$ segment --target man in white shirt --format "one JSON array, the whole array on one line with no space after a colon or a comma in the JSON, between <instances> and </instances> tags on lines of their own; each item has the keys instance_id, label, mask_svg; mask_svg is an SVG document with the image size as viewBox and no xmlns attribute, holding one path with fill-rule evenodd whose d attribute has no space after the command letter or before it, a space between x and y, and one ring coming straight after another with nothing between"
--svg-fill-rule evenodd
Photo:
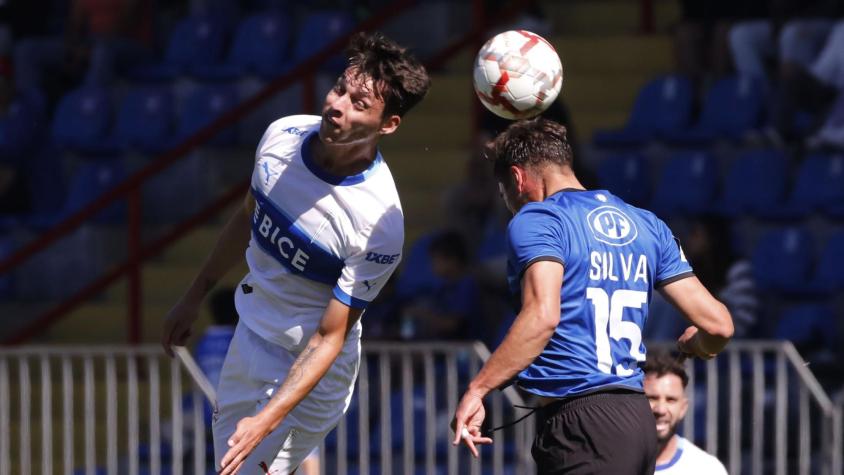
<instances>
[{"instance_id":1,"label":"man in white shirt","mask_svg":"<svg viewBox=\"0 0 844 475\"><path fill-rule=\"evenodd\" d=\"M667 353L648 353L645 365L644 392L649 401L655 418L659 452L657 456L655 473L661 475L726 475L727 471L719 460L696 446L690 441L676 434L678 424L683 420L688 408L688 401L685 393L688 377L681 362Z\"/></svg>"},{"instance_id":2,"label":"man in white shirt","mask_svg":"<svg viewBox=\"0 0 844 475\"><path fill-rule=\"evenodd\" d=\"M220 474L291 474L339 421L349 406L360 360L361 314L387 281L401 259L403 240L403 213L392 175L377 146L381 138L396 131L404 114L424 97L431 82L424 67L403 48L378 33L354 37L348 51L349 64L327 96L320 116L296 115L279 119L269 126L257 149L250 191L243 206L227 223L215 247L189 289L168 314L161 341L168 354L172 345L184 345L204 295L245 255L249 271L236 290L235 301L240 320L221 371L213 426L216 466Z\"/></svg>"}]
</instances>

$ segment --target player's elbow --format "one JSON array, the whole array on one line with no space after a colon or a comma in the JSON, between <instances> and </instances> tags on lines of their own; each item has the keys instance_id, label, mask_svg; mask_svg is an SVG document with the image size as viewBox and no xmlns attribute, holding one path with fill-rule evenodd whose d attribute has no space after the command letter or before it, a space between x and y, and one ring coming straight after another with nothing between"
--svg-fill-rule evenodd
<instances>
[{"instance_id":1,"label":"player's elbow","mask_svg":"<svg viewBox=\"0 0 844 475\"><path fill-rule=\"evenodd\" d=\"M559 324L560 318L559 308L542 308L537 312L536 325L537 330L543 338L546 337L550 339Z\"/></svg>"}]
</instances>

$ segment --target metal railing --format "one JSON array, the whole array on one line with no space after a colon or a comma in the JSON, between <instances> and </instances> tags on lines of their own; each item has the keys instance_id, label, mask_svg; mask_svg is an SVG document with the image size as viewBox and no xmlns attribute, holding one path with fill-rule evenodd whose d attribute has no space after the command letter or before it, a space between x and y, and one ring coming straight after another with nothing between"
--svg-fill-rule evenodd
<instances>
[{"instance_id":1,"label":"metal railing","mask_svg":"<svg viewBox=\"0 0 844 475\"><path fill-rule=\"evenodd\" d=\"M818 473L836 475L842 474L841 428L841 408L834 405L790 341L733 341L717 358L708 361L688 360L685 365L690 378L687 390L689 407L682 429L683 435L710 453L718 455L730 474L746 473L755 475L773 473L777 475ZM647 349L673 349L674 345L650 344Z\"/></svg>"},{"instance_id":2,"label":"metal railing","mask_svg":"<svg viewBox=\"0 0 844 475\"><path fill-rule=\"evenodd\" d=\"M159 474L166 465L174 475L186 473L204 474L212 466L202 400L215 396L186 350L180 359L168 360L157 346L84 348L31 346L0 350L0 475L96 473L97 468L111 474ZM530 447L534 432L533 417L494 434L495 444L481 449L481 459L473 459L465 448L451 446L449 424L462 391L490 354L482 344L446 342L366 342L354 398L347 414L320 450L322 473L471 473L534 473ZM842 398L832 403L790 342L732 342L724 354L709 362L689 361L689 408L681 434L722 460L731 474L842 474ZM486 398L487 424L497 427L522 415L525 402L513 387Z\"/></svg>"}]
</instances>

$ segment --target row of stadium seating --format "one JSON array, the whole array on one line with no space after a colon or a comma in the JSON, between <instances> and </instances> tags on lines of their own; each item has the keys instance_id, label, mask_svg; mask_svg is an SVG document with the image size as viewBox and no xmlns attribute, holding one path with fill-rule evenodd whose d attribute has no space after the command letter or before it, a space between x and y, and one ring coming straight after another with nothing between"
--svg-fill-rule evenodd
<instances>
[{"instance_id":1,"label":"row of stadium seating","mask_svg":"<svg viewBox=\"0 0 844 475\"><path fill-rule=\"evenodd\" d=\"M598 130L592 139L597 147L638 147L652 141L658 141L677 146L700 146L720 141L742 142L748 135L765 123L770 107L770 91L762 82L753 78L733 76L722 78L709 87L700 105L700 113L696 118L694 112L697 105L695 89L690 79L678 74L658 76L640 89L625 126L617 129Z\"/></svg>"},{"instance_id":2,"label":"row of stadium seating","mask_svg":"<svg viewBox=\"0 0 844 475\"><path fill-rule=\"evenodd\" d=\"M802 218L814 213L821 213L833 218L844 218L844 152L815 152L799 161L782 149L764 148L741 151L723 166L713 152L706 149L682 150L671 153L661 166L653 165L654 159L645 154L634 152L611 154L598 165L597 174L600 185L611 190L629 202L650 209L664 217L688 214L713 213L729 217L751 216L769 220Z\"/></svg>"}]
</instances>

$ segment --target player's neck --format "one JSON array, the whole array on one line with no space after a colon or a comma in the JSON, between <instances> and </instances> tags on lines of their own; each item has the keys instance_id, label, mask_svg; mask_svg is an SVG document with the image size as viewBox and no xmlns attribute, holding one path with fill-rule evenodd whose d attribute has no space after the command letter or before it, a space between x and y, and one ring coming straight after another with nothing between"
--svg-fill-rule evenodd
<instances>
[{"instance_id":1,"label":"player's neck","mask_svg":"<svg viewBox=\"0 0 844 475\"><path fill-rule=\"evenodd\" d=\"M361 142L350 144L326 144L318 139L312 141L311 152L313 161L322 169L329 174L337 176L349 176L361 173L368 169L377 156L377 144L373 142Z\"/></svg>"},{"instance_id":2,"label":"player's neck","mask_svg":"<svg viewBox=\"0 0 844 475\"><path fill-rule=\"evenodd\" d=\"M678 443L678 436L675 434L666 441L664 445L659 445L659 450L656 462L657 465L662 465L667 463L671 461L675 454L677 449Z\"/></svg>"},{"instance_id":3,"label":"player's neck","mask_svg":"<svg viewBox=\"0 0 844 475\"><path fill-rule=\"evenodd\" d=\"M544 175L542 179L542 188L543 200L556 193L562 190L570 189L585 190L583 186L579 181L574 174L570 173L559 174L558 173Z\"/></svg>"}]
</instances>

